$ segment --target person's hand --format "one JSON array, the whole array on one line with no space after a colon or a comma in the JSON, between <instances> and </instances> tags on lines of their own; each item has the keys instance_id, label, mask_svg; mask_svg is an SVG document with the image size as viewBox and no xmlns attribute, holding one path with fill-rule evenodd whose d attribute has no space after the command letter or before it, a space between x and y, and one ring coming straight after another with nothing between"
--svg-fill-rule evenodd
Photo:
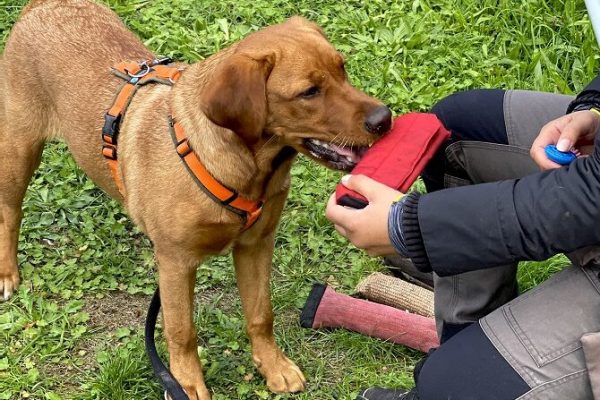
<instances>
[{"instance_id":1,"label":"person's hand","mask_svg":"<svg viewBox=\"0 0 600 400\"><path fill-rule=\"evenodd\" d=\"M370 202L364 209L354 209L337 205L335 194L330 197L326 210L326 217L332 222L339 233L348 239L357 247L365 250L370 256L378 256L395 254L395 250L389 239L388 230L388 216L391 204L403 195L401 193L363 175L348 175L342 178L342 185L361 194Z\"/></svg>"},{"instance_id":2,"label":"person's hand","mask_svg":"<svg viewBox=\"0 0 600 400\"><path fill-rule=\"evenodd\" d=\"M590 155L593 151L593 145L594 139L600 127L600 116L595 112L586 110L567 114L548 123L542 128L538 136L533 143L530 151L530 155L537 165L543 170L558 168L562 166L550 160L545 153L545 146L552 144L556 145L559 151L574 151L578 155Z\"/></svg>"}]
</instances>

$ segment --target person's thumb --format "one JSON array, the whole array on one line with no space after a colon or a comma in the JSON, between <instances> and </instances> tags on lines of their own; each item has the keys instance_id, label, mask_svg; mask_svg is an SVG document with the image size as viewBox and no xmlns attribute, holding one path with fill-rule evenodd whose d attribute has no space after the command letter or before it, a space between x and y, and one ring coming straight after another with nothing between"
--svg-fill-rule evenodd
<instances>
[{"instance_id":1,"label":"person's thumb","mask_svg":"<svg viewBox=\"0 0 600 400\"><path fill-rule=\"evenodd\" d=\"M565 137L561 136L557 143L556 147L557 149L558 150L562 152L566 152L570 150L573 146L574 140L570 138L565 136Z\"/></svg>"},{"instance_id":2,"label":"person's thumb","mask_svg":"<svg viewBox=\"0 0 600 400\"><path fill-rule=\"evenodd\" d=\"M364 175L347 175L342 177L341 181L344 186L362 195L368 199L372 198L377 193L379 186L385 186L380 183Z\"/></svg>"},{"instance_id":3,"label":"person's thumb","mask_svg":"<svg viewBox=\"0 0 600 400\"><path fill-rule=\"evenodd\" d=\"M577 143L580 137L586 134L589 127L589 122L587 119L579 118L574 118L561 130L560 136L557 142L556 146L558 150L563 152L570 151Z\"/></svg>"}]
</instances>

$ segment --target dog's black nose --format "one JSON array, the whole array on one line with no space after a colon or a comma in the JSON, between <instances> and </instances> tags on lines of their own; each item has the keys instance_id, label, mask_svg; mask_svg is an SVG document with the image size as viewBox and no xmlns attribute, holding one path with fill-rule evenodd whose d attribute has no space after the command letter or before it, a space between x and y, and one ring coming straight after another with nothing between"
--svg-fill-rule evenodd
<instances>
[{"instance_id":1,"label":"dog's black nose","mask_svg":"<svg viewBox=\"0 0 600 400\"><path fill-rule=\"evenodd\" d=\"M376 108L367 115L365 122L365 127L368 132L373 134L380 135L390 130L392 122L392 113L390 109L386 106L381 106Z\"/></svg>"}]
</instances>

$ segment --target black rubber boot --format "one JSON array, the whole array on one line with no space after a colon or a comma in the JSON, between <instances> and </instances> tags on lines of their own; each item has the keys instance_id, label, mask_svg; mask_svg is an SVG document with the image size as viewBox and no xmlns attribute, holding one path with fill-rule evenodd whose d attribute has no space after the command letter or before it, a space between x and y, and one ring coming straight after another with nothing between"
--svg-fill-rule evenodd
<instances>
[{"instance_id":1,"label":"black rubber boot","mask_svg":"<svg viewBox=\"0 0 600 400\"><path fill-rule=\"evenodd\" d=\"M361 391L355 400L418 400L418 395L415 387L409 391L398 389L388 389L373 387Z\"/></svg>"}]
</instances>

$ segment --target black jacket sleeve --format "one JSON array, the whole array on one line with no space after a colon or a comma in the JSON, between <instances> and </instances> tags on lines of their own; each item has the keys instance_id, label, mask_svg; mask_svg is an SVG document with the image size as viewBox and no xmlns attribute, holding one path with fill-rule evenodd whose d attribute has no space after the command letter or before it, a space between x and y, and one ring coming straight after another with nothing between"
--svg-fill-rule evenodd
<instances>
[{"instance_id":1,"label":"black jacket sleeve","mask_svg":"<svg viewBox=\"0 0 600 400\"><path fill-rule=\"evenodd\" d=\"M572 111L588 110L592 108L600 109L600 74L582 91L578 95L575 100L571 102L567 109L567 113L574 112Z\"/></svg>"},{"instance_id":2,"label":"black jacket sleeve","mask_svg":"<svg viewBox=\"0 0 600 400\"><path fill-rule=\"evenodd\" d=\"M406 240L420 245L408 246L409 254L420 270L432 270L442 276L502 265L511 262L526 260L543 260L557 253L568 252L590 245L600 243L600 143L597 139L593 155L577 160L567 167L538 173L520 179L455 188L422 195L413 211L405 209L405 215L417 214L419 230L412 229ZM418 223L409 218L405 225Z\"/></svg>"}]
</instances>

